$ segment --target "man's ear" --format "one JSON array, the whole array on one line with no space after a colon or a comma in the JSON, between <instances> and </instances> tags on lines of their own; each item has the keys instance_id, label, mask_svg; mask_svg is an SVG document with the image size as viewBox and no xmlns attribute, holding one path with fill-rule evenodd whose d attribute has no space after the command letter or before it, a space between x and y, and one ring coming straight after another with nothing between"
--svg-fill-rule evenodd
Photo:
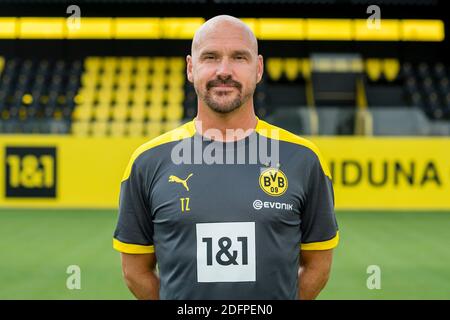
<instances>
[{"instance_id":1,"label":"man's ear","mask_svg":"<svg viewBox=\"0 0 450 320\"><path fill-rule=\"evenodd\" d=\"M264 64L263 57L262 55L258 55L258 59L257 76L257 82L258 84L261 80L263 75L264 69Z\"/></svg>"},{"instance_id":2,"label":"man's ear","mask_svg":"<svg viewBox=\"0 0 450 320\"><path fill-rule=\"evenodd\" d=\"M187 55L186 58L186 66L187 78L189 82L193 83L192 65L192 57L189 55Z\"/></svg>"}]
</instances>

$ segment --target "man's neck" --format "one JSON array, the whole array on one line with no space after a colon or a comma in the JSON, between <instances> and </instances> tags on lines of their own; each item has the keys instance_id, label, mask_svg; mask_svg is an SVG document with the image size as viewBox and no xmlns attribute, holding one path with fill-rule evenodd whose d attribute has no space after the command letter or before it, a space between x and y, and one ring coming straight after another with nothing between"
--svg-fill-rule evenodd
<instances>
[{"instance_id":1,"label":"man's neck","mask_svg":"<svg viewBox=\"0 0 450 320\"><path fill-rule=\"evenodd\" d=\"M256 127L258 121L254 112L253 104L244 105L232 112L223 114L222 113L218 113L212 110L207 106L199 106L198 110L198 114L195 120L195 124L197 132L207 138L213 138L214 140L227 141L233 141L242 139L249 135ZM221 137L213 137L208 133L220 131ZM230 130L232 134L230 137Z\"/></svg>"}]
</instances>

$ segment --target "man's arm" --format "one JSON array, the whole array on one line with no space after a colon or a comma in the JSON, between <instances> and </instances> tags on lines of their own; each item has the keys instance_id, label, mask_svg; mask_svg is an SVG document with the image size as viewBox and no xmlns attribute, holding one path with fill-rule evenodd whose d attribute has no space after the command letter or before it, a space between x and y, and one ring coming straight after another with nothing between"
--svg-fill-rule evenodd
<instances>
[{"instance_id":1,"label":"man's arm","mask_svg":"<svg viewBox=\"0 0 450 320\"><path fill-rule=\"evenodd\" d=\"M298 291L299 299L304 300L311 300L316 298L325 286L328 280L332 262L332 257L333 249L328 250L301 250L300 265L298 276L299 278L299 287Z\"/></svg>"},{"instance_id":2,"label":"man's arm","mask_svg":"<svg viewBox=\"0 0 450 320\"><path fill-rule=\"evenodd\" d=\"M159 300L159 279L156 273L156 258L154 253L146 254L133 254L121 253L123 276L128 287L137 299L142 300Z\"/></svg>"}]
</instances>

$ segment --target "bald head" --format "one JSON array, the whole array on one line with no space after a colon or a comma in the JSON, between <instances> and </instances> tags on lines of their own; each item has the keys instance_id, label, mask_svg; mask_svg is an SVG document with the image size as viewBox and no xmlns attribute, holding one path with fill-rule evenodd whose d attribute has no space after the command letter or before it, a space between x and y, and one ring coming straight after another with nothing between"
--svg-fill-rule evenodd
<instances>
[{"instance_id":1,"label":"bald head","mask_svg":"<svg viewBox=\"0 0 450 320\"><path fill-rule=\"evenodd\" d=\"M187 78L192 83L198 96L199 112L208 108L214 112L223 114L233 112L245 104L245 110L253 108L253 95L257 83L261 80L263 72L263 57L258 54L257 40L249 27L239 19L231 16L221 15L213 18L204 23L195 34L192 43L191 54L186 57Z\"/></svg>"},{"instance_id":2,"label":"bald head","mask_svg":"<svg viewBox=\"0 0 450 320\"><path fill-rule=\"evenodd\" d=\"M219 15L208 20L197 30L192 41L191 54L193 57L197 55L198 49L205 45L209 39L232 38L242 38L240 39L248 44L248 49L252 51L256 56L258 53L258 49L257 40L251 29L243 22L239 19L228 15Z\"/></svg>"}]
</instances>

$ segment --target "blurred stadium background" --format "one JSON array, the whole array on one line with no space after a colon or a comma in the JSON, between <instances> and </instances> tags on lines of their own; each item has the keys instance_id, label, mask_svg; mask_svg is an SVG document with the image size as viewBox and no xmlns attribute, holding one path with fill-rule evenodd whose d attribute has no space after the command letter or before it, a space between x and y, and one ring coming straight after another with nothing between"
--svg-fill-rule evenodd
<instances>
[{"instance_id":1,"label":"blurred stadium background","mask_svg":"<svg viewBox=\"0 0 450 320\"><path fill-rule=\"evenodd\" d=\"M117 218L117 198L121 177L132 151L142 143L193 118L196 113L196 97L193 88L185 79L185 57L190 51L190 41L195 30L207 19L218 14L230 14L245 20L259 38L260 53L265 57L265 76L255 95L255 108L259 117L310 139L319 145L331 167L335 187L337 215L341 231L341 244L336 250L332 276L320 299L450 299L450 71L448 43L448 21L443 1L433 0L271 0L85 0L74 3L62 0L0 0L0 160L0 299L132 299L121 278L119 255L111 249L112 234ZM81 290L66 289L67 268L70 264L81 267ZM381 290L369 290L366 285L370 264L381 268ZM381 23L378 28L373 11L367 12L369 5L377 5L381 11ZM77 22L73 3L81 10L80 28Z\"/></svg>"}]
</instances>

